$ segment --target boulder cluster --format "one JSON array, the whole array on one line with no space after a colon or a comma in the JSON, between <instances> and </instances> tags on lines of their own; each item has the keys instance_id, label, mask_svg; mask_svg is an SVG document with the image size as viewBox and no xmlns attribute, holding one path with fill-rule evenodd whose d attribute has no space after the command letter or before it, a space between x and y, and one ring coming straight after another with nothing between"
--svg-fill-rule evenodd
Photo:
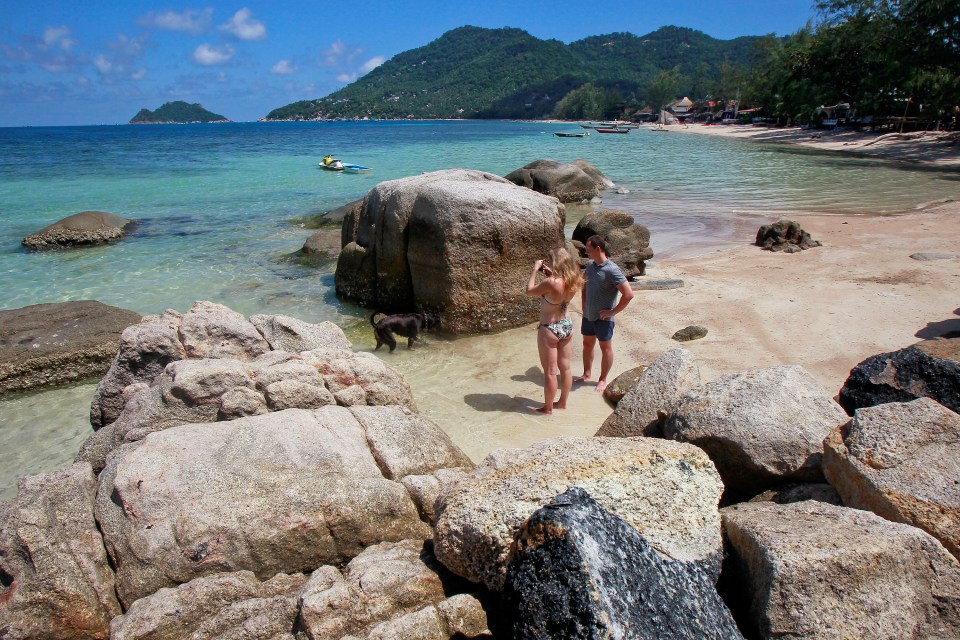
<instances>
[{"instance_id":1,"label":"boulder cluster","mask_svg":"<svg viewBox=\"0 0 960 640\"><path fill-rule=\"evenodd\" d=\"M644 273L645 261L652 257L649 230L622 211L600 210L581 219L570 242L563 236L566 213L563 202L591 200L612 183L584 160L563 164L542 159L502 177L474 170L457 169L438 171L377 184L364 198L328 213L330 221L341 220L341 246L335 273L336 294L382 312L423 312L437 321L438 328L448 334L488 332L527 324L537 318L538 302L525 295L525 285L532 263L547 256L552 248L564 245L585 264L584 241L595 233L608 242L608 254L631 279ZM303 253L317 257L329 256L329 232L318 232L305 243Z\"/></svg>"},{"instance_id":2,"label":"boulder cluster","mask_svg":"<svg viewBox=\"0 0 960 640\"><path fill-rule=\"evenodd\" d=\"M395 371L369 353L355 353L338 326L273 315L244 316L220 305L199 301L188 312L149 316L129 328L91 406L95 430L71 467L21 479L16 499L0 504L0 638L100 639L269 638L276 640L450 638L951 638L960 636L960 492L960 416L927 395L857 408L849 416L801 367L783 366L738 372L704 383L693 355L680 348L666 353L640 372L595 437L555 437L521 449L501 449L474 466L439 427L418 413L409 387Z\"/></svg>"}]
</instances>

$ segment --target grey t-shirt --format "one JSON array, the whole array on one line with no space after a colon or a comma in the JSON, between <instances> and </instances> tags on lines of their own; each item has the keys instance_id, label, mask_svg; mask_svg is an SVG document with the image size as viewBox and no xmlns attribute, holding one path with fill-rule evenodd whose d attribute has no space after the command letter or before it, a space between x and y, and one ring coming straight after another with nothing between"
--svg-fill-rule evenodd
<instances>
[{"instance_id":1,"label":"grey t-shirt","mask_svg":"<svg viewBox=\"0 0 960 640\"><path fill-rule=\"evenodd\" d=\"M596 321L600 310L615 308L618 294L618 287L621 283L626 282L626 278L621 269L612 260L608 259L598 266L592 260L587 263L585 275L586 280L585 291L584 318L590 321Z\"/></svg>"}]
</instances>

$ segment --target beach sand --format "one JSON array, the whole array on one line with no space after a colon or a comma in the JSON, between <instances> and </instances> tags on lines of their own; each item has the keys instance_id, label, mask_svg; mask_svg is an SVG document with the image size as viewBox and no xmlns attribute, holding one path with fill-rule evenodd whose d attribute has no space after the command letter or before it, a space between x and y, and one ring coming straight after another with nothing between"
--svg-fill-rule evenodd
<instances>
[{"instance_id":1,"label":"beach sand","mask_svg":"<svg viewBox=\"0 0 960 640\"><path fill-rule=\"evenodd\" d=\"M960 234L960 202L950 201L894 216L802 215L791 217L824 245L794 254L774 253L753 245L757 228L740 228L740 245L692 258L648 262L647 279L676 278L685 281L682 288L662 291L638 290L631 305L617 317L613 377L635 365L647 365L668 350L683 347L696 355L704 382L743 369L788 364L801 366L811 373L831 396L836 396L853 367L871 355L896 350L924 339L960 332L960 252L955 243ZM594 389L594 384L575 385L568 408L548 416L532 415L531 408L542 404L542 378L535 342L535 324L497 334L464 338L451 342L435 341L387 360L410 382L421 411L443 428L475 462L497 448L526 446L541 439L563 435L592 436L613 409ZM700 340L678 344L670 336L687 325L703 325L710 333ZM582 372L579 330L574 333L574 376ZM881 145L881 151L896 157L911 156L922 142L908 141L901 156ZM910 257L920 253L941 254L939 259L919 260ZM952 166L953 158L937 157L940 166ZM579 308L575 305L572 316L579 327ZM746 135L727 127L726 135Z\"/></svg>"},{"instance_id":2,"label":"beach sand","mask_svg":"<svg viewBox=\"0 0 960 640\"><path fill-rule=\"evenodd\" d=\"M895 134L844 129L826 130L804 129L799 127L781 128L760 127L749 125L712 125L692 124L687 126L681 125L667 125L670 131L747 139L757 142L791 144L826 152L873 157L897 161L918 163L931 168L960 169L960 141L942 132Z\"/></svg>"}]
</instances>

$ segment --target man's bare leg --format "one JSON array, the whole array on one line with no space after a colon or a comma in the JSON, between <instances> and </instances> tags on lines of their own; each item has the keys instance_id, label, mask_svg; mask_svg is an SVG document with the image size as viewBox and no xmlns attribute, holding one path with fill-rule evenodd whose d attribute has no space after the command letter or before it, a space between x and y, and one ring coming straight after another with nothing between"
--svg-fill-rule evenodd
<instances>
[{"instance_id":1,"label":"man's bare leg","mask_svg":"<svg viewBox=\"0 0 960 640\"><path fill-rule=\"evenodd\" d=\"M601 354L601 371L595 391L599 393L603 392L607 386L607 377L612 367L614 357L612 340L599 342Z\"/></svg>"},{"instance_id":2,"label":"man's bare leg","mask_svg":"<svg viewBox=\"0 0 960 640\"><path fill-rule=\"evenodd\" d=\"M590 379L592 372L592 364L594 357L594 349L597 341L595 336L583 336L583 352L582 356L583 364L583 374L572 381L575 383L584 383Z\"/></svg>"}]
</instances>

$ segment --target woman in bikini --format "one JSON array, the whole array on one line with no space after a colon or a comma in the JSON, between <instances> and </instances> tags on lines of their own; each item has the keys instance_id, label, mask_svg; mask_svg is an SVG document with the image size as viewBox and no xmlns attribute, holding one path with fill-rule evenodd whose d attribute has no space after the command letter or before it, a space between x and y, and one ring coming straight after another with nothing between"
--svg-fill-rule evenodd
<instances>
[{"instance_id":1,"label":"woman in bikini","mask_svg":"<svg viewBox=\"0 0 960 640\"><path fill-rule=\"evenodd\" d=\"M561 247L551 250L548 260L537 260L534 264L526 290L526 295L540 297L541 301L537 341L541 364L544 372L544 392L545 402L543 407L535 409L538 413L551 414L553 407L565 409L572 382L571 356L572 352L572 323L567 314L568 304L583 284L578 264L574 261L567 250ZM555 404L554 399L558 388L557 377L558 373L560 377L560 398ZM537 272L543 273L545 278L537 284Z\"/></svg>"}]
</instances>

